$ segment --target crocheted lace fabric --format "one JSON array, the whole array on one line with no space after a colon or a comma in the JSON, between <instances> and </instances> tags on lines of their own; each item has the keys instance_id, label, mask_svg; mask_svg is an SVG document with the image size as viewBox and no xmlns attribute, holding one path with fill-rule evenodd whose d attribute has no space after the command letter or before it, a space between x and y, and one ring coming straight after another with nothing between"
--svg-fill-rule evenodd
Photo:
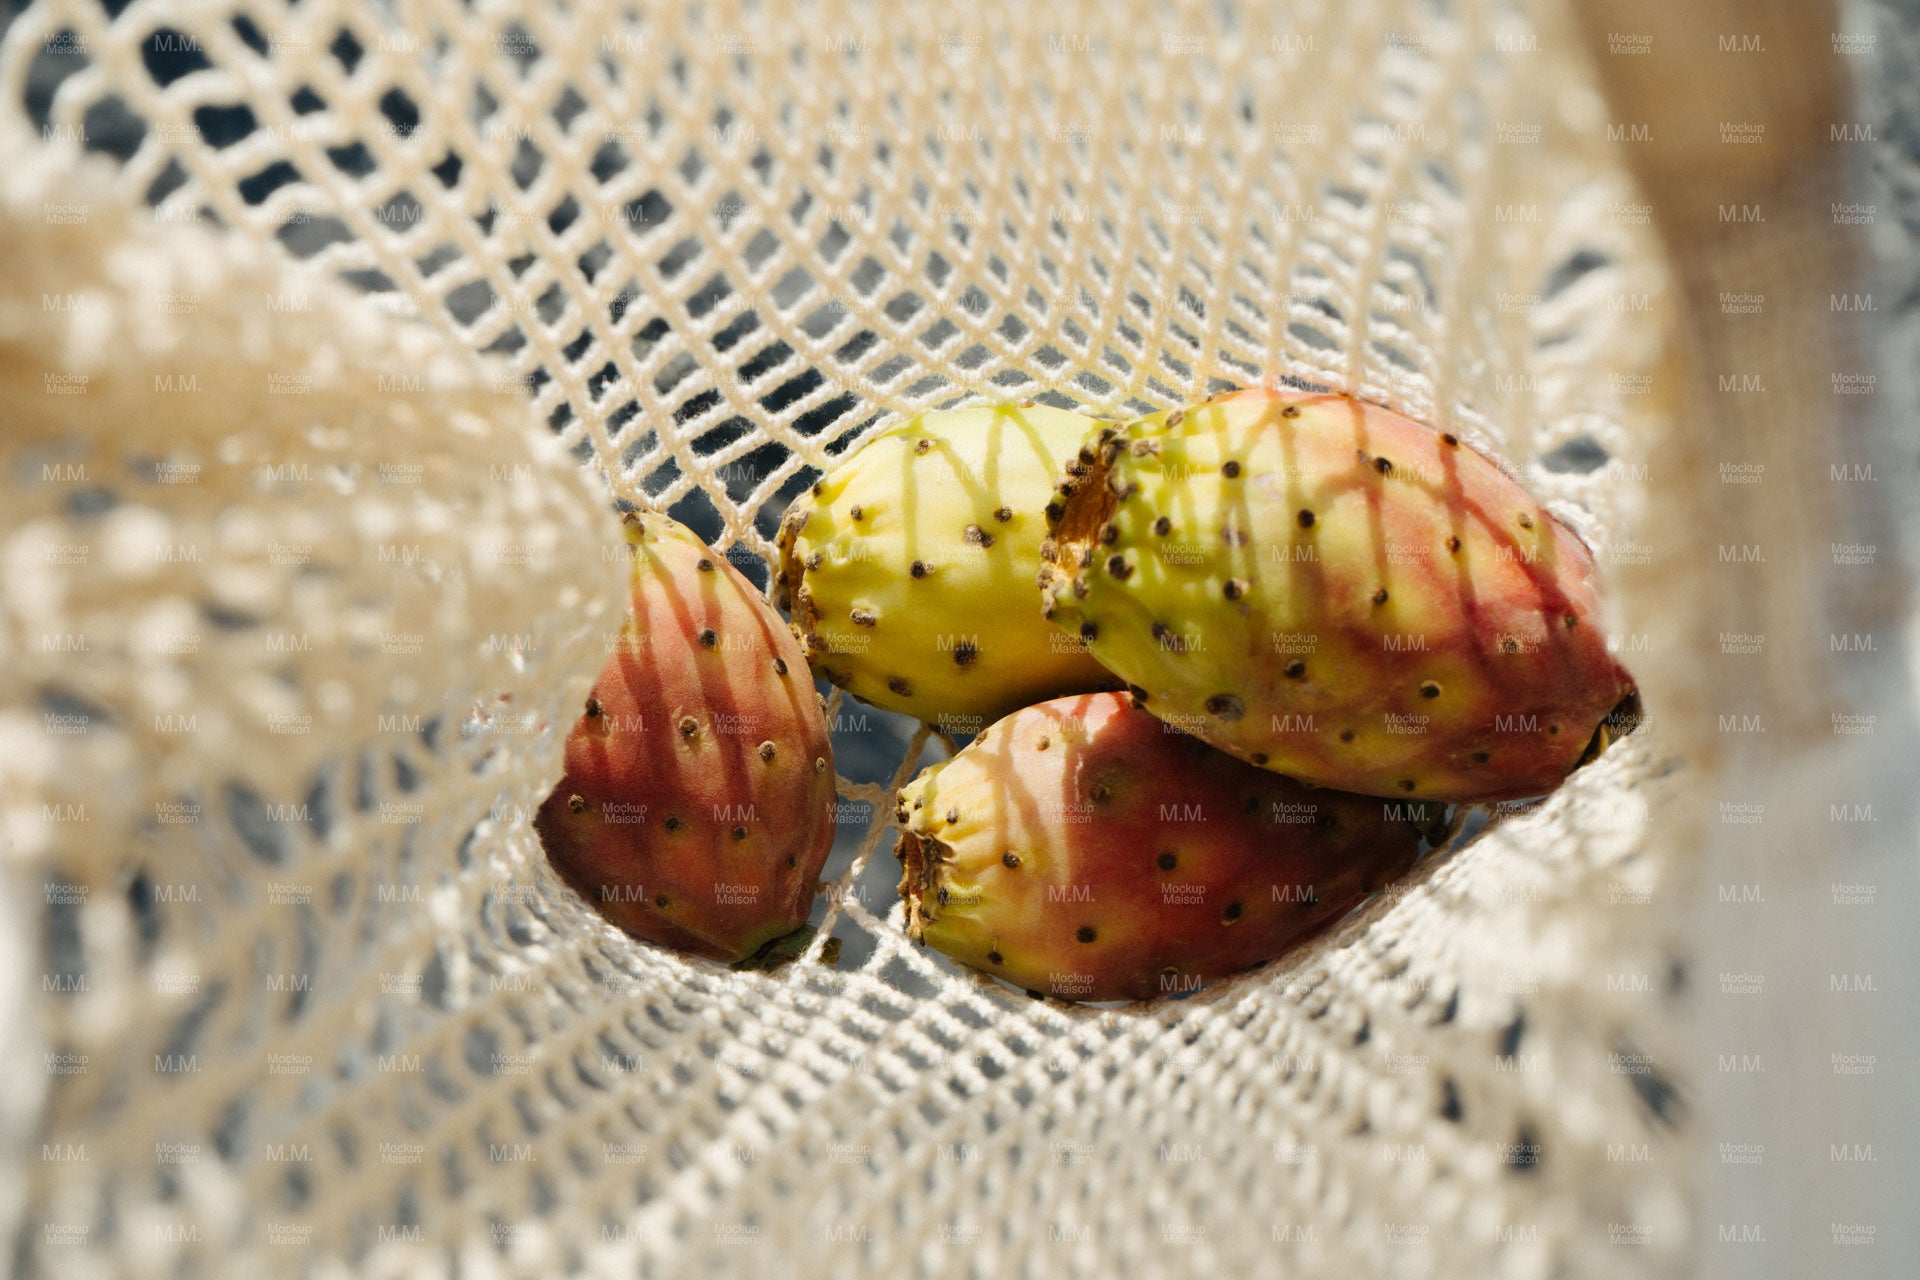
<instances>
[{"instance_id":1,"label":"crocheted lace fabric","mask_svg":"<svg viewBox=\"0 0 1920 1280\"><path fill-rule=\"evenodd\" d=\"M1659 388L1674 291L1579 35L1546 3L1093 4L1069 8L717 3L675 13L622 3L47 3L16 15L0 44L0 447L0 796L5 822L6 1220L24 1275L1463 1275L1692 1274L1703 1227L1694 1166L1711 1140L1688 1102L1706 1074L1681 1017L1704 756L1658 709L1690 679L1678 646L1649 640L1694 589L1645 536L1655 443L1681 427ZM738 974L632 942L553 877L528 824L624 605L612 499L675 513L758 576L785 503L875 423L921 407L1034 396L1120 414L1284 376L1344 388L1462 432L1503 459L1598 548L1654 719L1543 802L1504 808L1308 949L1185 999L1103 1010L1027 1000L906 942L893 889L889 791L947 747L915 725L835 695L841 829L807 958L773 974Z\"/></svg>"}]
</instances>

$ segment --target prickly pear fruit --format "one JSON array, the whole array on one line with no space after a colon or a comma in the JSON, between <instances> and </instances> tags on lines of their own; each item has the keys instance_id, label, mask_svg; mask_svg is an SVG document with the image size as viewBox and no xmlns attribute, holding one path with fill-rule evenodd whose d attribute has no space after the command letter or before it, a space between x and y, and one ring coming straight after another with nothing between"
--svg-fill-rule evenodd
<instances>
[{"instance_id":1,"label":"prickly pear fruit","mask_svg":"<svg viewBox=\"0 0 1920 1280\"><path fill-rule=\"evenodd\" d=\"M1331 922L1413 863L1428 805L1315 790L1221 754L1135 707L1128 695L1099 693L1058 699L1019 711L993 725L957 755L922 772L897 797L906 920L910 935L958 961L1036 993L1085 1000L1143 999L1184 990L1273 958Z\"/></svg>"},{"instance_id":2,"label":"prickly pear fruit","mask_svg":"<svg viewBox=\"0 0 1920 1280\"><path fill-rule=\"evenodd\" d=\"M1073 465L1048 513L1054 536L1043 548L1042 592L1049 617L1089 641L1092 653L1135 688L1148 710L1236 756L1309 783L1371 794L1466 802L1534 795L1552 789L1578 762L1601 721L1633 688L1628 673L1610 656L1598 623L1589 549L1493 463L1457 438L1351 397L1248 390L1103 431Z\"/></svg>"},{"instance_id":3,"label":"prickly pear fruit","mask_svg":"<svg viewBox=\"0 0 1920 1280\"><path fill-rule=\"evenodd\" d=\"M805 923L834 833L835 774L823 707L797 643L760 593L721 556L671 519L628 514L624 530L631 556L631 615L566 744L564 776L535 819L555 871L610 921L645 939L721 961L740 961Z\"/></svg>"},{"instance_id":4,"label":"prickly pear fruit","mask_svg":"<svg viewBox=\"0 0 1920 1280\"><path fill-rule=\"evenodd\" d=\"M1063 693L1119 687L1078 640L1047 624L1032 594L1046 504L1059 471L1099 423L1077 413L1041 406L998 406L926 413L874 436L823 478L788 513L781 530L783 602L821 675L865 701L961 732L973 732L1016 707Z\"/></svg>"}]
</instances>

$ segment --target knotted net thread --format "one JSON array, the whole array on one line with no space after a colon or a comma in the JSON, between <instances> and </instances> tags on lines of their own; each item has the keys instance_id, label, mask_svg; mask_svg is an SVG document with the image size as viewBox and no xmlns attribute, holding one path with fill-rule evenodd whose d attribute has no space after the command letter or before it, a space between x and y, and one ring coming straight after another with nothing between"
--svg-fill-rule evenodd
<instances>
[{"instance_id":1,"label":"knotted net thread","mask_svg":"<svg viewBox=\"0 0 1920 1280\"><path fill-rule=\"evenodd\" d=\"M1624 1223L1649 1274L1682 1274L1689 1252L1688 1131L1668 997L1676 959L1660 892L1686 870L1648 852L1649 815L1687 776L1653 732L1634 736L1540 805L1509 811L1297 956L1182 1000L1111 1011L1026 1001L905 944L890 884L889 791L939 749L918 729L835 696L844 826L817 922L846 945L841 963L738 976L630 942L557 884L527 826L621 606L606 500L673 511L760 575L784 504L877 420L938 404L1035 396L1117 415L1284 376L1336 386L1452 427L1505 459L1613 565L1630 564L1665 278L1586 69L1548 6L1308 3L1283 14L1187 4L950 12L932 7L720 4L673 12L617 5L55 4L17 15L0 45L8 112L8 605L2 662L10 895L33 952L19 964L44 1097L14 1125L15 1254L27 1274L667 1273L1142 1274L1582 1274L1609 1264ZM42 315L43 294L84 294L94 304Z\"/></svg>"}]
</instances>

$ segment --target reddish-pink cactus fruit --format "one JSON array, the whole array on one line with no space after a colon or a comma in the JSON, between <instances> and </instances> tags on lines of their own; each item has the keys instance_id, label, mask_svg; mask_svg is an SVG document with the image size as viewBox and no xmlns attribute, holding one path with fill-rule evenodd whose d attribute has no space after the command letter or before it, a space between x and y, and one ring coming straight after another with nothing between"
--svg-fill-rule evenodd
<instances>
[{"instance_id":1,"label":"reddish-pink cactus fruit","mask_svg":"<svg viewBox=\"0 0 1920 1280\"><path fill-rule=\"evenodd\" d=\"M1326 926L1413 863L1433 806L1312 789L1229 757L1136 708L1128 695L1101 693L1054 699L999 720L958 755L924 771L898 794L902 885L909 934L960 962L1036 993L1081 1000L1142 999L1181 992L1276 957Z\"/></svg>"},{"instance_id":2,"label":"reddish-pink cactus fruit","mask_svg":"<svg viewBox=\"0 0 1920 1280\"><path fill-rule=\"evenodd\" d=\"M611 922L642 938L716 960L738 961L805 924L834 834L835 775L823 707L799 648L785 624L747 580L688 530L664 517L629 514L624 525L631 557L631 616L567 743L564 777L537 814L536 826L557 872Z\"/></svg>"}]
</instances>

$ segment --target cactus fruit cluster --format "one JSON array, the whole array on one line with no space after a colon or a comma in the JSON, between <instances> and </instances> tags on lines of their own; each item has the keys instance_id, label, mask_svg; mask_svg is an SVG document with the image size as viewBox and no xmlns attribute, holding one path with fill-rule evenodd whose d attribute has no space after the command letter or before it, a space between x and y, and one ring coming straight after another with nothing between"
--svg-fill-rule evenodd
<instances>
[{"instance_id":1,"label":"cactus fruit cluster","mask_svg":"<svg viewBox=\"0 0 1920 1280\"><path fill-rule=\"evenodd\" d=\"M956 755L924 771L897 795L903 897L909 934L961 962L1038 994L1081 1000L1145 999L1185 991L1272 958L1337 919L1415 861L1423 806L1310 788L1224 755L1135 707L1128 695L1103 693L1057 699L1018 711L993 725Z\"/></svg>"},{"instance_id":2,"label":"cactus fruit cluster","mask_svg":"<svg viewBox=\"0 0 1920 1280\"><path fill-rule=\"evenodd\" d=\"M1048 511L1052 529L1040 575L1046 612L1132 687L1149 710L1236 757L1312 784L1380 795L1482 803L1548 792L1577 764L1602 721L1631 690L1631 679L1608 651L1597 615L1592 556L1583 543L1495 464L1460 440L1353 397L1251 391L1101 429L1089 440Z\"/></svg>"},{"instance_id":3,"label":"cactus fruit cluster","mask_svg":"<svg viewBox=\"0 0 1920 1280\"><path fill-rule=\"evenodd\" d=\"M1076 637L1048 625L1031 600L1034 568L1046 530L1044 510L1057 477L1099 422L1076 413L1038 405L982 407L923 414L877 434L821 479L788 511L780 532L782 599L819 675L871 704L969 734L1012 710L1056 695L1118 686Z\"/></svg>"},{"instance_id":4,"label":"cactus fruit cluster","mask_svg":"<svg viewBox=\"0 0 1920 1280\"><path fill-rule=\"evenodd\" d=\"M671 519L634 513L624 523L630 558L630 616L566 743L565 774L536 816L536 826L555 871L609 920L639 937L712 959L739 962L805 924L834 834L835 773L823 707L799 647L765 599L729 562Z\"/></svg>"},{"instance_id":5,"label":"cactus fruit cluster","mask_svg":"<svg viewBox=\"0 0 1920 1280\"><path fill-rule=\"evenodd\" d=\"M975 738L897 794L905 923L912 938L1033 994L1084 1000L1141 999L1181 992L1271 959L1329 925L1411 864L1450 806L1543 794L1605 745L1635 693L1603 637L1588 547L1495 463L1457 437L1348 396L1254 389L1119 423L1028 404L924 413L876 434L809 488L782 520L776 582L790 625L722 558L668 520L631 516L633 621L567 743L566 776L537 819L554 866L614 922L643 937L728 962L793 948L833 835L834 772L815 674L872 703Z\"/></svg>"}]
</instances>

